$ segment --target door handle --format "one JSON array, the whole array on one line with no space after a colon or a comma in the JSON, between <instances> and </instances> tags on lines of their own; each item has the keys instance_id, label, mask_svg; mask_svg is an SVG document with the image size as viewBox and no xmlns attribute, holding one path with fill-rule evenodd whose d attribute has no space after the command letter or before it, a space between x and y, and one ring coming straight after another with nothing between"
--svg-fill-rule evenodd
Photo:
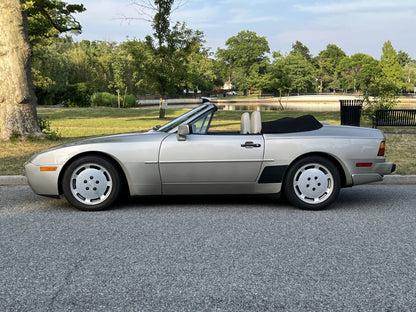
<instances>
[{"instance_id":1,"label":"door handle","mask_svg":"<svg viewBox=\"0 0 416 312\"><path fill-rule=\"evenodd\" d=\"M251 141L248 141L243 144L241 144L241 147L250 148L254 147L257 148L261 147L261 144L255 143Z\"/></svg>"}]
</instances>

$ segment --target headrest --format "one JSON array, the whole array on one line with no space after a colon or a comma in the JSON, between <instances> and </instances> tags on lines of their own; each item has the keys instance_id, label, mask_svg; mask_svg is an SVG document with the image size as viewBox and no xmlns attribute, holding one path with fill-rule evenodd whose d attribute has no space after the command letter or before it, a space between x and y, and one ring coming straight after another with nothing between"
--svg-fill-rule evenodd
<instances>
[{"instance_id":1,"label":"headrest","mask_svg":"<svg viewBox=\"0 0 416 312\"><path fill-rule=\"evenodd\" d=\"M253 134L257 134L261 133L262 125L261 120L261 116L260 111L253 111L251 115L251 129L250 133Z\"/></svg>"}]
</instances>

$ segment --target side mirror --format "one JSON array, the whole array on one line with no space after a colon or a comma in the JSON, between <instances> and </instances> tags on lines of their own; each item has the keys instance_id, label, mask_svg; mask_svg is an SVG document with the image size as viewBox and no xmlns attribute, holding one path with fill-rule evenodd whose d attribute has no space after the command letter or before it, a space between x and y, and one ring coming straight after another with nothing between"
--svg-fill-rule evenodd
<instances>
[{"instance_id":1,"label":"side mirror","mask_svg":"<svg viewBox=\"0 0 416 312\"><path fill-rule=\"evenodd\" d=\"M186 141L186 136L190 134L190 126L188 125L179 125L178 127L177 136L177 140L180 141Z\"/></svg>"}]
</instances>

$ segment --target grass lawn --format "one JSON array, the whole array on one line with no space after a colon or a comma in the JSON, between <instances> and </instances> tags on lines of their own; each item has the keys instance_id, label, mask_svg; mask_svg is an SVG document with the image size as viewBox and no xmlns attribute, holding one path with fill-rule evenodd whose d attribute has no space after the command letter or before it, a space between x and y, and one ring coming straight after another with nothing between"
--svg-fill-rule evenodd
<instances>
[{"instance_id":1,"label":"grass lawn","mask_svg":"<svg viewBox=\"0 0 416 312\"><path fill-rule=\"evenodd\" d=\"M148 130L156 125L165 123L188 110L186 109L168 109L165 120L158 119L158 110L150 109L127 109L105 108L70 108L38 107L38 113L39 117L50 119L52 130L58 131L62 137L57 141L27 139L26 141L13 140L9 142L0 141L1 148L0 157L0 175L23 175L23 164L34 154L49 147L91 136ZM396 174L416 174L416 159L414 155L416 151L416 129L403 129L391 127L381 128L386 132L387 142L386 156L389 161L394 161L398 166ZM263 111L261 120L266 121L288 116L294 117L306 114L313 114L319 121L334 124L340 124L340 112L320 112L284 111ZM241 111L218 111L211 126L218 130L233 129L239 129ZM371 127L370 121L362 120L361 126Z\"/></svg>"}]
</instances>

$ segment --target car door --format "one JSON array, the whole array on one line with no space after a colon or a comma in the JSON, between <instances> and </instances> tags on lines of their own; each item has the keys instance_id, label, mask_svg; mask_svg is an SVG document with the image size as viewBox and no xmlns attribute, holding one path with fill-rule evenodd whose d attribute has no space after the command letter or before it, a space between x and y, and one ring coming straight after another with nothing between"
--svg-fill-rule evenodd
<instances>
[{"instance_id":1,"label":"car door","mask_svg":"<svg viewBox=\"0 0 416 312\"><path fill-rule=\"evenodd\" d=\"M161 144L159 162L163 194L233 193L239 193L243 184L252 184L256 182L263 161L264 149L264 140L262 135L242 134L187 134L185 141L178 140L176 134L170 134Z\"/></svg>"}]
</instances>

